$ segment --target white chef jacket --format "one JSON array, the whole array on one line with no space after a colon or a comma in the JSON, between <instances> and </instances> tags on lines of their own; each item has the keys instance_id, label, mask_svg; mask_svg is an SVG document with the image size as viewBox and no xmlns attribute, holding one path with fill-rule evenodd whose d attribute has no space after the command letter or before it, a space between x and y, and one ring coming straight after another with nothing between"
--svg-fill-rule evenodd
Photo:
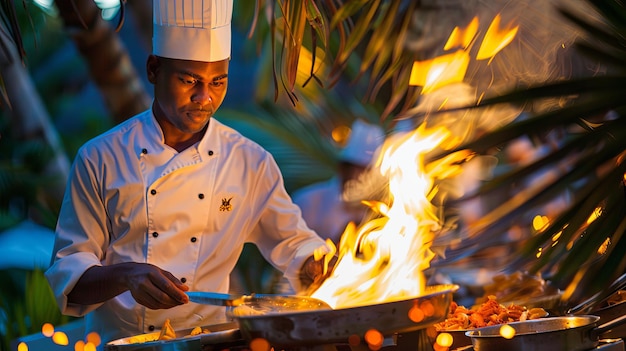
<instances>
[{"instance_id":1,"label":"white chef jacket","mask_svg":"<svg viewBox=\"0 0 626 351\"><path fill-rule=\"evenodd\" d=\"M151 110L147 110L86 143L78 152L74 162L57 224L53 263L46 273L62 313L74 316L85 316L86 332L98 331L103 342L160 329L167 318L176 330L208 325L225 321L224 308L190 303L165 310L150 310L136 303L129 291L103 303L87 306L68 303L67 296L83 273L90 267L131 261L150 263L170 272L196 291L229 292L229 276L246 242L254 243L267 260L278 269L299 289L298 272L305 259L318 247L324 245L323 240L307 227L297 206L293 204L285 189L280 171L272 156L260 146L215 119L211 120L205 135L199 143L179 153L165 144L163 134Z\"/></svg>"},{"instance_id":2,"label":"white chef jacket","mask_svg":"<svg viewBox=\"0 0 626 351\"><path fill-rule=\"evenodd\" d=\"M361 223L367 211L367 207L357 201L344 201L341 181L337 175L326 181L315 183L295 191L292 195L293 202L301 208L302 214L308 226L324 238L329 238L337 245L345 229L349 222L354 222L357 226Z\"/></svg>"}]
</instances>

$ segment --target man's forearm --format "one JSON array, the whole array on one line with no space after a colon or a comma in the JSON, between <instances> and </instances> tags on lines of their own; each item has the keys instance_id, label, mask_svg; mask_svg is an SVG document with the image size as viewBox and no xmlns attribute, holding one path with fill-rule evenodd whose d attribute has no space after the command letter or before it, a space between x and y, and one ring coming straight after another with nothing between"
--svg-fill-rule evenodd
<instances>
[{"instance_id":1,"label":"man's forearm","mask_svg":"<svg viewBox=\"0 0 626 351\"><path fill-rule=\"evenodd\" d=\"M76 304L87 305L99 303L106 301L122 293L128 289L124 281L127 262L121 264L106 266L94 266L85 271L73 289L68 295L68 302Z\"/></svg>"}]
</instances>

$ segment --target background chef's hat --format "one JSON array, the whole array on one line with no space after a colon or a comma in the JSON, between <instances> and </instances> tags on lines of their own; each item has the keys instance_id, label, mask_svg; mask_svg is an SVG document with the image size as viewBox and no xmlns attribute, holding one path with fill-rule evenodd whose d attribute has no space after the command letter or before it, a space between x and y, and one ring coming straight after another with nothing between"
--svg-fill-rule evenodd
<instances>
[{"instance_id":1,"label":"background chef's hat","mask_svg":"<svg viewBox=\"0 0 626 351\"><path fill-rule=\"evenodd\" d=\"M351 163L365 167L369 165L376 151L382 144L384 140L384 132L381 126L368 123L360 119L356 119L352 124L350 136L346 145L339 154L339 159L342 161Z\"/></svg>"},{"instance_id":2,"label":"background chef's hat","mask_svg":"<svg viewBox=\"0 0 626 351\"><path fill-rule=\"evenodd\" d=\"M207 62L219 61L229 58L231 53L231 26L233 6L233 0L153 0L153 54L163 57L177 59Z\"/></svg>"}]
</instances>

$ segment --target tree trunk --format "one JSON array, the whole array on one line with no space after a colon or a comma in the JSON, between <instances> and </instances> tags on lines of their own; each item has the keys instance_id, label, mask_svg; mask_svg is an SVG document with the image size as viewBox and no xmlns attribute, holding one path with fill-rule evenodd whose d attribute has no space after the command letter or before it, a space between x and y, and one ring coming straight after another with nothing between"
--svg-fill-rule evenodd
<instances>
[{"instance_id":1,"label":"tree trunk","mask_svg":"<svg viewBox=\"0 0 626 351\"><path fill-rule=\"evenodd\" d=\"M134 0L126 2L128 7L132 10L132 14L134 18L137 25L136 27L142 39L143 43L145 43L147 51L151 52L152 46L153 17L152 14L153 10L152 5L152 0Z\"/></svg>"},{"instance_id":2,"label":"tree trunk","mask_svg":"<svg viewBox=\"0 0 626 351\"><path fill-rule=\"evenodd\" d=\"M149 107L151 100L144 87L131 61L126 49L112 26L102 18L101 11L93 0L55 0L60 16L64 22L65 28L87 63L93 80L101 92L115 122L119 123Z\"/></svg>"},{"instance_id":3,"label":"tree trunk","mask_svg":"<svg viewBox=\"0 0 626 351\"><path fill-rule=\"evenodd\" d=\"M46 192L38 195L42 203L45 203L48 208L54 209L59 207L62 200L69 172L70 164L66 153L63 148L55 127L52 123L45 107L19 55L13 39L7 35L8 31L3 28L0 32L0 43L5 50L0 50L0 76L8 88L6 94L10 105L7 110L12 120L12 125L17 139L23 140L36 139L42 139L46 145L50 146L54 153L54 157L50 159L45 172L52 176L52 181L46 187ZM39 222L36 213L31 213L33 220Z\"/></svg>"}]
</instances>

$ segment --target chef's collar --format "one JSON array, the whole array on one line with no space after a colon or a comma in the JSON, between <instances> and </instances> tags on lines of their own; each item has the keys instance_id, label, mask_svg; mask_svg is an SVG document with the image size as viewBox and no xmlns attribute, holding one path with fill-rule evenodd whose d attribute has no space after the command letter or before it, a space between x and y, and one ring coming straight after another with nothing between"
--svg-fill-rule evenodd
<instances>
[{"instance_id":1,"label":"chef's collar","mask_svg":"<svg viewBox=\"0 0 626 351\"><path fill-rule=\"evenodd\" d=\"M219 136L217 135L219 126L218 127L219 122L213 117L211 117L206 130L202 138L194 147L196 147L200 155L204 158L213 156L218 154L220 150ZM162 145L163 149L165 146L165 140L163 131L156 118L151 107L146 113L144 120L144 124L146 128L144 137L148 139L150 143L157 145Z\"/></svg>"}]
</instances>

